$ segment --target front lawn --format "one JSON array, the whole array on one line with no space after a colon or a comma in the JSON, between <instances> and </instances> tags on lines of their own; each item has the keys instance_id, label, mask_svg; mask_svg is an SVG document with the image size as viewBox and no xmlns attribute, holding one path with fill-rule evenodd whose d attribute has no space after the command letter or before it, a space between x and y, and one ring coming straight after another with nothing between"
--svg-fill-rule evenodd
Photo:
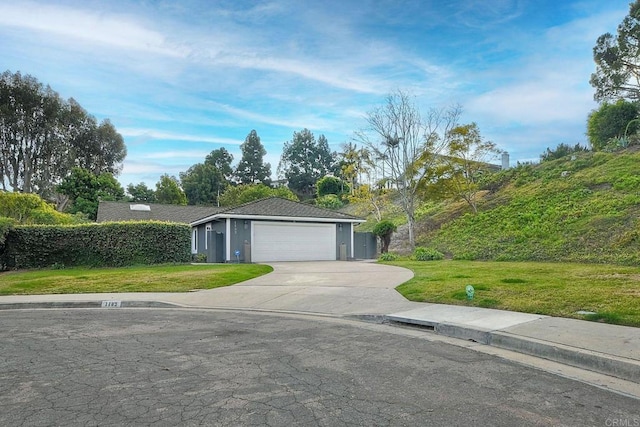
<instances>
[{"instance_id":1,"label":"front lawn","mask_svg":"<svg viewBox=\"0 0 640 427\"><path fill-rule=\"evenodd\" d=\"M413 279L397 288L400 293L410 300L414 301L473 306L598 321L629 326L640 326L640 268L627 266L565 263L446 261L396 261L388 263L411 269L416 274ZM468 301L465 289L466 285L472 285L475 289L474 300ZM596 314L577 314L578 310Z\"/></svg>"},{"instance_id":2,"label":"front lawn","mask_svg":"<svg viewBox=\"0 0 640 427\"><path fill-rule=\"evenodd\" d=\"M271 272L272 268L266 265L246 264L218 264L196 265L187 264L173 265L138 266L119 268L72 268L57 270L35 270L0 273L0 295L22 295L45 294L121 292L183 292L199 289L210 289L235 284Z\"/></svg>"}]
</instances>

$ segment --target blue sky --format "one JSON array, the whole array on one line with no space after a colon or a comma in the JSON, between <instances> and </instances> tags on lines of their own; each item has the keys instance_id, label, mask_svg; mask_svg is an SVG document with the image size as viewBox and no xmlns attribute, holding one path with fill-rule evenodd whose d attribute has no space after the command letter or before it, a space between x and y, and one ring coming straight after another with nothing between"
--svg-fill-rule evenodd
<instances>
[{"instance_id":1,"label":"blue sky","mask_svg":"<svg viewBox=\"0 0 640 427\"><path fill-rule=\"evenodd\" d=\"M291 140L293 133L307 127L317 136L325 134L333 151L352 139L354 132L365 127L364 115L383 102L386 95L398 88L413 94L422 111L460 103L464 110L461 123L477 122L483 136L511 154L511 162L536 160L547 147L555 148L559 143L585 143L587 113L597 107L588 80L594 69L591 51L599 34L614 32L628 11L629 0L279 0L268 1L218 0L86 0L30 1L0 0L0 68L32 75L67 98L72 97L98 119L109 118L124 137L128 152L119 180L123 184L144 182L152 187L163 173L174 175L201 161L213 149L224 147L240 160L240 145L253 128L259 133L274 175L284 142Z\"/></svg>"}]
</instances>

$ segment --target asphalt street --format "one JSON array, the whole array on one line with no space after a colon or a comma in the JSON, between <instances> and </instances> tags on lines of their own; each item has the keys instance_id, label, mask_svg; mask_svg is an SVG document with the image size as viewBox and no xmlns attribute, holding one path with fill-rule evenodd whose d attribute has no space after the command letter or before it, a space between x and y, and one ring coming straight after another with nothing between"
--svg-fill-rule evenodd
<instances>
[{"instance_id":1,"label":"asphalt street","mask_svg":"<svg viewBox=\"0 0 640 427\"><path fill-rule=\"evenodd\" d=\"M308 426L377 425L608 426L640 426L640 406L638 400L468 349L430 340L427 332L422 339L403 334L401 329L342 319L254 312L185 309L90 309L60 310L7 310L0 312L0 425L22 426L59 425L227 425Z\"/></svg>"}]
</instances>

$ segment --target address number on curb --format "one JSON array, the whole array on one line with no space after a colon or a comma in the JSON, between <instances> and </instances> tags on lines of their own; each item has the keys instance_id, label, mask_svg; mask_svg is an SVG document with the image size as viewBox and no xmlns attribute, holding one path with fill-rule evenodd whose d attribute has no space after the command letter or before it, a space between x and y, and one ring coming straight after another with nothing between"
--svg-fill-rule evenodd
<instances>
[{"instance_id":1,"label":"address number on curb","mask_svg":"<svg viewBox=\"0 0 640 427\"><path fill-rule=\"evenodd\" d=\"M101 308L121 308L121 301L115 301L112 300L108 301L102 301Z\"/></svg>"}]
</instances>

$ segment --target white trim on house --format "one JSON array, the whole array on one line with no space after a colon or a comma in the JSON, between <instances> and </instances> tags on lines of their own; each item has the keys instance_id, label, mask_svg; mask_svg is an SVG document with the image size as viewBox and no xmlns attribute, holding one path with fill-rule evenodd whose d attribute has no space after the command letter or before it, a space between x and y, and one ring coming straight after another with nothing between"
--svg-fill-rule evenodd
<instances>
[{"instance_id":1,"label":"white trim on house","mask_svg":"<svg viewBox=\"0 0 640 427\"><path fill-rule=\"evenodd\" d=\"M209 236L212 230L212 225L211 223L207 223L205 227L205 251L209 250L208 249L208 246Z\"/></svg>"},{"instance_id":2,"label":"white trim on house","mask_svg":"<svg viewBox=\"0 0 640 427\"><path fill-rule=\"evenodd\" d=\"M355 233L352 225L351 229L350 238L350 257L351 259L355 259L354 250L354 237Z\"/></svg>"},{"instance_id":3,"label":"white trim on house","mask_svg":"<svg viewBox=\"0 0 640 427\"><path fill-rule=\"evenodd\" d=\"M225 253L226 251L225 258L226 256L225 261L228 262L231 260L231 218L226 218L225 223L226 221L225 228L225 240L226 238L225 247Z\"/></svg>"},{"instance_id":4,"label":"white trim on house","mask_svg":"<svg viewBox=\"0 0 640 427\"><path fill-rule=\"evenodd\" d=\"M198 229L196 228L192 228L191 245L191 253L193 254L197 254L197 237Z\"/></svg>"},{"instance_id":5,"label":"white trim on house","mask_svg":"<svg viewBox=\"0 0 640 427\"><path fill-rule=\"evenodd\" d=\"M215 219L229 219L231 218L236 219L259 220L277 221L298 222L313 222L320 223L318 222L329 223L363 223L367 220L359 219L351 219L329 218L307 217L278 216L260 215L247 215L225 214L216 214L191 223L190 226L197 226Z\"/></svg>"}]
</instances>

